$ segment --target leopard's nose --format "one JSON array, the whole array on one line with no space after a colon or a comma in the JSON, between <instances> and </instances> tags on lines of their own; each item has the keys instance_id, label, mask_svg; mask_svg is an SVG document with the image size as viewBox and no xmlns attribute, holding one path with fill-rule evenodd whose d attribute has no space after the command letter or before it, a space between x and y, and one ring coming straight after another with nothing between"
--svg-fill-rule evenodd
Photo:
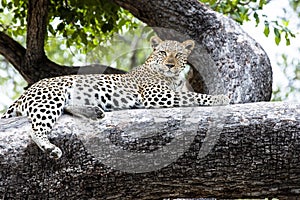
<instances>
[{"instance_id":1,"label":"leopard's nose","mask_svg":"<svg viewBox=\"0 0 300 200\"><path fill-rule=\"evenodd\" d=\"M173 68L175 65L176 64L165 64L169 69Z\"/></svg>"}]
</instances>

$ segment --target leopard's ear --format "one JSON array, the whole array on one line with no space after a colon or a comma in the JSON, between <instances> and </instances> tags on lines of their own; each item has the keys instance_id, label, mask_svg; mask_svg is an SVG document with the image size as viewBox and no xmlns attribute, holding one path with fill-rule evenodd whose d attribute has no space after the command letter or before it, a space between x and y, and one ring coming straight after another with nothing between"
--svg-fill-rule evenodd
<instances>
[{"instance_id":1,"label":"leopard's ear","mask_svg":"<svg viewBox=\"0 0 300 200\"><path fill-rule=\"evenodd\" d=\"M182 43L185 47L187 50L192 51L194 49L195 43L193 40L187 40Z\"/></svg>"},{"instance_id":2,"label":"leopard's ear","mask_svg":"<svg viewBox=\"0 0 300 200\"><path fill-rule=\"evenodd\" d=\"M151 46L154 50L162 41L158 36L152 36L150 39Z\"/></svg>"}]
</instances>

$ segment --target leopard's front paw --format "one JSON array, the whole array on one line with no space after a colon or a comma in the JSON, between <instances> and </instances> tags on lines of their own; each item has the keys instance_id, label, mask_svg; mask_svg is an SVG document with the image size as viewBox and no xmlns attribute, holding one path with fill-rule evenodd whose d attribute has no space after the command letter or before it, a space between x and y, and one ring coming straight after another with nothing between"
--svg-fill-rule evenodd
<instances>
[{"instance_id":1,"label":"leopard's front paw","mask_svg":"<svg viewBox=\"0 0 300 200\"><path fill-rule=\"evenodd\" d=\"M96 106L92 107L92 108L94 115L92 115L91 119L94 120L103 119L105 117L105 113L104 112L100 107Z\"/></svg>"}]
</instances>

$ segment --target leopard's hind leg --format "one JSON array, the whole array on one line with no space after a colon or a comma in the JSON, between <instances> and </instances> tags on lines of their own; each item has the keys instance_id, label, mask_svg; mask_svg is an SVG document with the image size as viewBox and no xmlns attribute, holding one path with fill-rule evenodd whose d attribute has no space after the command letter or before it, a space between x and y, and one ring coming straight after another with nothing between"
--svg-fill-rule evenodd
<instances>
[{"instance_id":1,"label":"leopard's hind leg","mask_svg":"<svg viewBox=\"0 0 300 200\"><path fill-rule=\"evenodd\" d=\"M50 142L48 138L48 131L42 131L38 130L39 128L38 126L37 129L33 129L30 135L33 141L38 145L41 150L48 154L50 158L58 159L61 157L62 153L61 149L55 145Z\"/></svg>"},{"instance_id":2,"label":"leopard's hind leg","mask_svg":"<svg viewBox=\"0 0 300 200\"><path fill-rule=\"evenodd\" d=\"M32 130L30 133L30 135L33 141L39 146L42 151L46 152L49 156L51 158L59 159L62 155L62 151L56 146L49 141L48 136L48 135L51 131L58 118L62 115L64 104L63 102L54 102L50 100L46 102L51 104L47 104L44 102L34 103L29 110L29 117L31 121L32 125Z\"/></svg>"}]
</instances>

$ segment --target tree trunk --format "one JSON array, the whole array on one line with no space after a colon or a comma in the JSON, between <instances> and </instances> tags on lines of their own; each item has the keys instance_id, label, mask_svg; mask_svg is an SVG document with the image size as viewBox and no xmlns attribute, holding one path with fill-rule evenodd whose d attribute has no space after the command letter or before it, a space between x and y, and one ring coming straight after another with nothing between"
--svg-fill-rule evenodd
<instances>
[{"instance_id":1,"label":"tree trunk","mask_svg":"<svg viewBox=\"0 0 300 200\"><path fill-rule=\"evenodd\" d=\"M253 103L220 107L207 107L142 110L126 110L107 113L106 117L100 121L89 121L65 115L57 123L50 136L51 140L63 150L63 157L58 160L51 160L31 141L27 133L31 128L26 118L0 119L0 198L5 199L154 199L184 197L197 198L204 197L227 198L259 198L276 197L282 199L292 198L296 199L300 194L300 105L283 103Z\"/></svg>"}]
</instances>

